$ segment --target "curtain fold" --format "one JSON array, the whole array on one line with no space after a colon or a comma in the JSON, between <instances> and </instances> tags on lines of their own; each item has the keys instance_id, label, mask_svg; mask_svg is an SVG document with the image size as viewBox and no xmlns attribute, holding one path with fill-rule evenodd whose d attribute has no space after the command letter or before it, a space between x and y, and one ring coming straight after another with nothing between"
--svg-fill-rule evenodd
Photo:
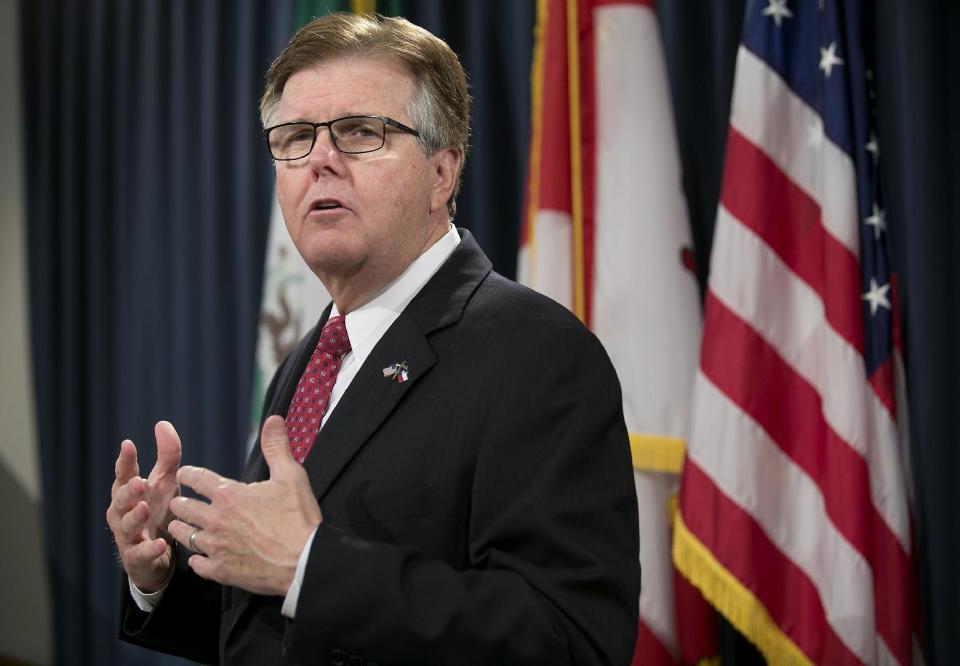
<instances>
[{"instance_id":1,"label":"curtain fold","mask_svg":"<svg viewBox=\"0 0 960 666\"><path fill-rule=\"evenodd\" d=\"M953 32L960 23L960 7L956 3L931 1L911 3L883 0L876 7L877 80L880 168L887 195L886 215L902 276L901 292L908 381L913 474L927 664L954 664L960 651L960 617L956 611L960 588L955 554L960 550L960 487L955 480L960 472L960 451L956 444L960 421L957 398L960 393L960 276L955 265L960 252L960 190L956 187L960 174L960 62L956 59Z\"/></svg>"},{"instance_id":2,"label":"curtain fold","mask_svg":"<svg viewBox=\"0 0 960 666\"><path fill-rule=\"evenodd\" d=\"M459 196L456 224L469 228L494 265L495 270L512 279L516 271L516 254L520 236L521 211L530 121L530 76L535 18L535 2L506 0L454 3L438 0L408 0L405 5L406 17L446 40L458 55L467 72L473 101L471 146L463 176L463 187Z\"/></svg>"},{"instance_id":3,"label":"curtain fold","mask_svg":"<svg viewBox=\"0 0 960 666\"><path fill-rule=\"evenodd\" d=\"M211 466L231 476L239 473L243 455L266 226L270 208L272 169L260 138L257 103L265 69L289 37L294 2L97 1L42 0L21 3L31 318L46 535L58 663L161 663L166 659L117 642L117 565L104 519L119 442L128 436L137 443L144 474L155 460L152 425L162 418L174 422L183 439L185 463Z\"/></svg>"}]
</instances>

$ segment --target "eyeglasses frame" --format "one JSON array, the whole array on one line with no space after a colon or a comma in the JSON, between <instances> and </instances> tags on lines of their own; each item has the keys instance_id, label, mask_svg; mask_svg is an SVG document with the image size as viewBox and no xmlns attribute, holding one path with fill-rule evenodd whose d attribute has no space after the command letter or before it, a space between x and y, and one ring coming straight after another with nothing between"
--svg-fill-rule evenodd
<instances>
[{"instance_id":1,"label":"eyeglasses frame","mask_svg":"<svg viewBox=\"0 0 960 666\"><path fill-rule=\"evenodd\" d=\"M386 130L388 126L401 131L410 134L419 139L421 135L419 131L389 117L377 115L350 115L318 123L302 120L291 121L279 124L263 129L262 133L267 144L268 152L274 161L292 161L302 159L310 155L315 147L317 141L318 131L321 127L326 127L330 133L331 142L336 150L344 154L363 154L377 151L384 147L386 140ZM331 130L332 124L348 119L378 119L384 123L384 130L381 137L382 141L379 147L367 150L357 151L346 151L341 149ZM312 142L310 148L304 155L294 158L278 158L273 155L269 140L269 135L272 130L290 125L312 125L314 130Z\"/></svg>"}]
</instances>

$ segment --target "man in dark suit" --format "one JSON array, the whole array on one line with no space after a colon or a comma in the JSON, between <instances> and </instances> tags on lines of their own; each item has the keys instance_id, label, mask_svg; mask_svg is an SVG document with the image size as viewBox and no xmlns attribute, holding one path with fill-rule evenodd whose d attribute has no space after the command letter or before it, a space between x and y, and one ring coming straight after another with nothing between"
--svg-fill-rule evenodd
<instances>
[{"instance_id":1,"label":"man in dark suit","mask_svg":"<svg viewBox=\"0 0 960 666\"><path fill-rule=\"evenodd\" d=\"M262 432L240 482L180 462L180 441L170 423L156 427L158 462L146 479L139 477L133 442L122 443L108 516L125 573L121 637L210 664L628 664L635 641L639 584L636 504L618 380L598 340L564 308L497 275L468 232L450 225L469 134L469 98L463 69L445 42L402 20L331 14L300 30L271 68L261 106L267 141L276 163L278 197L288 229L301 255L334 298L320 322L281 365L267 392ZM181 483L209 501L179 497Z\"/></svg>"}]
</instances>

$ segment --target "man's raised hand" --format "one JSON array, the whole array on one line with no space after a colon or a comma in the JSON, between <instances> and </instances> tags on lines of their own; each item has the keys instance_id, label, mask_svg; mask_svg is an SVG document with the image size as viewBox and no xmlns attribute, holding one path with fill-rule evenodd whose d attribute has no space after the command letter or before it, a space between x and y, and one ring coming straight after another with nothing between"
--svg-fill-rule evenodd
<instances>
[{"instance_id":1,"label":"man's raised hand","mask_svg":"<svg viewBox=\"0 0 960 666\"><path fill-rule=\"evenodd\" d=\"M293 579L299 557L311 533L322 521L322 515L305 471L292 457L282 416L269 416L261 432L261 448L270 471L269 480L248 484L222 477L209 469L184 466L177 475L181 483L207 498L209 502L182 497L173 499L171 507L177 519L170 524L170 534L184 546L197 552L188 561L192 570L202 577L265 595L285 596Z\"/></svg>"},{"instance_id":2,"label":"man's raised hand","mask_svg":"<svg viewBox=\"0 0 960 666\"><path fill-rule=\"evenodd\" d=\"M176 478L181 458L181 442L170 422L162 421L155 426L157 462L146 479L140 477L136 448L131 440L123 440L115 467L115 481L111 490L111 502L106 513L106 518L116 542L121 562L131 581L143 592L152 592L164 587L174 567L172 543L168 528L172 516L169 510L170 500L179 494L179 485Z\"/></svg>"}]
</instances>

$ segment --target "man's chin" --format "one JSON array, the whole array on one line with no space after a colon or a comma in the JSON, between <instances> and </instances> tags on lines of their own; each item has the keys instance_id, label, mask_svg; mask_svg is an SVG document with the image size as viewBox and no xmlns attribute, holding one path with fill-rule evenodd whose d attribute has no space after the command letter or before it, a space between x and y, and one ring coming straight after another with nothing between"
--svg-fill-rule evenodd
<instances>
[{"instance_id":1,"label":"man's chin","mask_svg":"<svg viewBox=\"0 0 960 666\"><path fill-rule=\"evenodd\" d=\"M316 229L311 233L294 236L294 244L305 263L315 272L322 270L326 272L344 270L362 262L364 250L363 245L350 235L334 230L322 230Z\"/></svg>"},{"instance_id":2,"label":"man's chin","mask_svg":"<svg viewBox=\"0 0 960 666\"><path fill-rule=\"evenodd\" d=\"M328 251L318 252L303 257L308 266L314 274L326 284L330 280L343 280L348 279L357 274L363 261L354 253Z\"/></svg>"}]
</instances>

